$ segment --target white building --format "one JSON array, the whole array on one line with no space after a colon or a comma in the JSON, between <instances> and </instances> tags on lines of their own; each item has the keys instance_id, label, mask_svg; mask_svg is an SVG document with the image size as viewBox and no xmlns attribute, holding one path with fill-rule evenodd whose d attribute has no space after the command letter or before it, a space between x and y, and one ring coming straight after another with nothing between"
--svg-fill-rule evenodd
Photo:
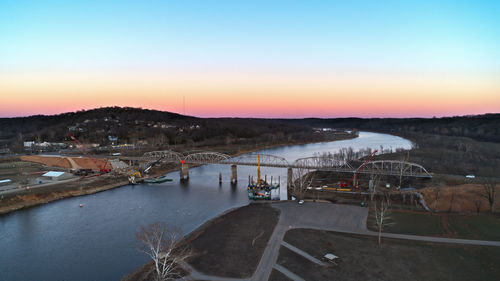
<instances>
[{"instance_id":1,"label":"white building","mask_svg":"<svg viewBox=\"0 0 500 281\"><path fill-rule=\"evenodd\" d=\"M50 171L42 175L42 178L47 180L58 181L72 178L73 176L72 174L64 172L56 171Z\"/></svg>"}]
</instances>

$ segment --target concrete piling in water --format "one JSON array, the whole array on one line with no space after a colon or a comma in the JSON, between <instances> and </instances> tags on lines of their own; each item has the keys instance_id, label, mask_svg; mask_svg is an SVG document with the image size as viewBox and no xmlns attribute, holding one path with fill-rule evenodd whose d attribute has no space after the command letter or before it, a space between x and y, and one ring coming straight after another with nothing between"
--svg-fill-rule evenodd
<instances>
[{"instance_id":1,"label":"concrete piling in water","mask_svg":"<svg viewBox=\"0 0 500 281\"><path fill-rule=\"evenodd\" d=\"M187 163L182 163L181 166L180 175L180 179L183 180L188 180L189 178L189 167Z\"/></svg>"},{"instance_id":2,"label":"concrete piling in water","mask_svg":"<svg viewBox=\"0 0 500 281\"><path fill-rule=\"evenodd\" d=\"M237 183L237 165L231 165L231 180L230 178L231 183Z\"/></svg>"}]
</instances>

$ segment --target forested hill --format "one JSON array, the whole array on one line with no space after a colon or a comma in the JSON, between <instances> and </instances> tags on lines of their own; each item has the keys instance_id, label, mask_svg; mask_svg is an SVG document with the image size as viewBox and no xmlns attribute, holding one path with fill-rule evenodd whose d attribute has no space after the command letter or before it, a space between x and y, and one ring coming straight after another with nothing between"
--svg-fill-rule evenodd
<instances>
[{"instance_id":1,"label":"forested hill","mask_svg":"<svg viewBox=\"0 0 500 281\"><path fill-rule=\"evenodd\" d=\"M60 142L69 141L68 133L72 134L83 143L90 143L103 145L116 144L130 144L145 143L157 148L164 148L170 145L186 144L209 145L220 145L238 142L242 143L273 142L282 143L292 140L297 142L314 140L321 141L322 139L312 135L313 129L306 124L301 124L288 120L265 119L229 118L199 118L160 111L135 108L106 107L91 110L47 116L43 115L0 119L0 148L9 148L13 151L22 151L22 147L24 141L47 142Z\"/></svg>"},{"instance_id":2,"label":"forested hill","mask_svg":"<svg viewBox=\"0 0 500 281\"><path fill-rule=\"evenodd\" d=\"M483 115L464 116L435 118L373 118L369 119L357 118L317 119L318 118L304 119L302 122L316 126L347 128L356 128L360 130L366 130L396 134L411 133L418 133L467 137L481 141L500 142L500 114L485 114Z\"/></svg>"},{"instance_id":3,"label":"forested hill","mask_svg":"<svg viewBox=\"0 0 500 281\"><path fill-rule=\"evenodd\" d=\"M13 136L19 133L25 134L29 134L49 128L53 128L73 126L78 123L83 123L87 120L92 120L96 119L101 120L108 118L112 120L145 120L149 121L162 120L178 120L195 119L194 117L190 117L168 112L154 110L150 110L138 108L120 107L105 107L89 110L83 110L75 112L71 112L54 115L35 115L26 117L0 118L0 136L4 138Z\"/></svg>"},{"instance_id":4,"label":"forested hill","mask_svg":"<svg viewBox=\"0 0 500 281\"><path fill-rule=\"evenodd\" d=\"M70 132L84 143L110 144L111 139L117 138L116 144L146 142L159 148L175 144L185 144L216 145L233 143L264 142L276 143L322 141L320 134L314 134L316 128L358 129L404 135L416 133L467 137L482 141L500 142L500 114L490 114L471 116L436 118L373 118L369 119L351 118L321 119L317 118L299 119L263 119L241 118L200 118L161 111L136 108L108 107L49 116L40 115L12 118L0 118L0 148L8 147L15 151L21 149L23 141L50 142L70 141L67 136Z\"/></svg>"}]
</instances>

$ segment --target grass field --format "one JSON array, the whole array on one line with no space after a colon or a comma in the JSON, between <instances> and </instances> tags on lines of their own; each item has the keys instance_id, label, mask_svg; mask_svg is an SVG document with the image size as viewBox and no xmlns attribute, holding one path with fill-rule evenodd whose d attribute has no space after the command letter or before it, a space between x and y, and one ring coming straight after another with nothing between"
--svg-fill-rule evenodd
<instances>
[{"instance_id":1,"label":"grass field","mask_svg":"<svg viewBox=\"0 0 500 281\"><path fill-rule=\"evenodd\" d=\"M217 218L215 222L204 229L200 231L202 232L189 244L193 250L194 256L189 262L195 269L205 274L235 278L244 278L252 276L258 264L270 237L279 218L280 211L265 203L263 204L252 204L243 207Z\"/></svg>"},{"instance_id":2,"label":"grass field","mask_svg":"<svg viewBox=\"0 0 500 281\"><path fill-rule=\"evenodd\" d=\"M393 211L391 215L393 224L384 227L384 232L429 236L458 238L471 239L500 241L500 216L496 215L477 214L477 215L440 214L413 212L399 211ZM373 217L370 215L367 223L370 229L376 231L377 229L373 225Z\"/></svg>"},{"instance_id":3,"label":"grass field","mask_svg":"<svg viewBox=\"0 0 500 281\"><path fill-rule=\"evenodd\" d=\"M472 246L442 244L383 238L381 247L377 245L376 237L346 234L325 231L306 229L293 229L286 233L284 240L302 250L317 258L321 258L325 253L333 253L341 258L336 266L322 267L283 247L280 248L278 263L306 280L403 280L407 281L418 280L500 280L500 247Z\"/></svg>"},{"instance_id":4,"label":"grass field","mask_svg":"<svg viewBox=\"0 0 500 281\"><path fill-rule=\"evenodd\" d=\"M291 281L293 280L287 277L287 276L275 269L273 269L269 278L268 281Z\"/></svg>"}]
</instances>

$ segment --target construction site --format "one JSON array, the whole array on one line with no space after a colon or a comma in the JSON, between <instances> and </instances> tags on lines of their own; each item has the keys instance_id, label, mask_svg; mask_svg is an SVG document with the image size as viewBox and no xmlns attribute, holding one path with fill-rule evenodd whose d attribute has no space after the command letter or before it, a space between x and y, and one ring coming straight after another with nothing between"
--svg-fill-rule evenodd
<instances>
[{"instance_id":1,"label":"construction site","mask_svg":"<svg viewBox=\"0 0 500 281\"><path fill-rule=\"evenodd\" d=\"M172 166L164 165L147 174L155 163L140 163L136 161L129 161L125 162L118 159L111 159L90 154L86 148L77 139L70 135L75 144L75 148L71 153L79 156L66 156L54 154L50 155L28 155L4 157L0 159L0 200L1 204L0 213L7 213L15 210L40 204L64 198L90 194L133 183L164 174L171 170Z\"/></svg>"}]
</instances>

